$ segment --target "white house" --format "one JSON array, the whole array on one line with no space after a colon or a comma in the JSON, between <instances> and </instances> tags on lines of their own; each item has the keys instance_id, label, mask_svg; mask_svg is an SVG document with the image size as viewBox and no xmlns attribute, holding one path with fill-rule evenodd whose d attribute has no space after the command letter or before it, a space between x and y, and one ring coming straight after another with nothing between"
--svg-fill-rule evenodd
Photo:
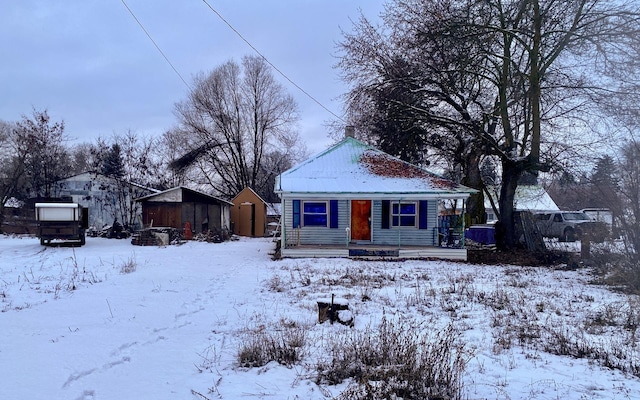
<instances>
[{"instance_id":1,"label":"white house","mask_svg":"<svg viewBox=\"0 0 640 400\"><path fill-rule=\"evenodd\" d=\"M106 224L112 224L115 217L122 223L128 223L141 226L142 215L140 205L134 201L138 198L160 191L132 183L116 184L115 180L99 173L91 172L85 172L60 180L56 182L55 192L57 197L71 197L72 202L77 203L89 208L89 224L99 228ZM120 196L114 192L116 188L124 186L128 190L121 190Z\"/></svg>"},{"instance_id":2,"label":"white house","mask_svg":"<svg viewBox=\"0 0 640 400\"><path fill-rule=\"evenodd\" d=\"M466 259L467 254L462 237L457 248L442 247L439 233L438 202L443 199L467 199L475 190L458 184L416 166L403 161L355 139L348 133L343 140L326 150L279 175L276 180L275 191L281 198L281 257L346 257L373 256L411 258L430 257Z\"/></svg>"}]
</instances>

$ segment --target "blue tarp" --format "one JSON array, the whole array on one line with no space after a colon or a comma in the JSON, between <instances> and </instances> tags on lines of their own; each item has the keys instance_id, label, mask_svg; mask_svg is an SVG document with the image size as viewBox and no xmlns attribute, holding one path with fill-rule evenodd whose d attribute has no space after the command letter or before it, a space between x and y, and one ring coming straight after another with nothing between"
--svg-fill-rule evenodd
<instances>
[{"instance_id":1,"label":"blue tarp","mask_svg":"<svg viewBox=\"0 0 640 400\"><path fill-rule=\"evenodd\" d=\"M495 229L493 225L475 225L470 227L465 230L465 236L466 238L485 245L490 244L496 244L495 235Z\"/></svg>"}]
</instances>

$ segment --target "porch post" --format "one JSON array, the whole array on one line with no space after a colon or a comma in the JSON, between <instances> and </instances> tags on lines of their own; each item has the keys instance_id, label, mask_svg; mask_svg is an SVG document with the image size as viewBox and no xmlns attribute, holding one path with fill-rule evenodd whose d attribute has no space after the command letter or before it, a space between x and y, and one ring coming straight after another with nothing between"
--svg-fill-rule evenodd
<instances>
[{"instance_id":1,"label":"porch post","mask_svg":"<svg viewBox=\"0 0 640 400\"><path fill-rule=\"evenodd\" d=\"M348 221L347 226L345 230L346 242L346 244L345 242L347 250L349 248L351 239L352 215L353 210L352 209L352 199L348 197L347 202L347 209Z\"/></svg>"},{"instance_id":2,"label":"porch post","mask_svg":"<svg viewBox=\"0 0 640 400\"><path fill-rule=\"evenodd\" d=\"M465 234L465 217L466 203L466 199L461 199L463 200L462 207L462 211L461 215L462 219L462 232L461 239L462 243L462 248L465 248L466 235Z\"/></svg>"},{"instance_id":3,"label":"porch post","mask_svg":"<svg viewBox=\"0 0 640 400\"><path fill-rule=\"evenodd\" d=\"M280 232L281 241L280 246L281 252L285 249L286 241L286 207L285 208L286 200L284 196L283 195L281 202L281 206L280 227L281 231Z\"/></svg>"},{"instance_id":4,"label":"porch post","mask_svg":"<svg viewBox=\"0 0 640 400\"><path fill-rule=\"evenodd\" d=\"M401 227L400 218L400 206L402 202L402 196L398 201L398 210L399 214L398 215L398 225L397 229L398 233L398 250L402 249L401 248L401 233L402 229L399 227ZM393 214L392 209L393 211L393 204L392 202L391 207L390 213L391 215ZM392 222L390 225L393 226ZM394 219L391 216L392 220Z\"/></svg>"}]
</instances>

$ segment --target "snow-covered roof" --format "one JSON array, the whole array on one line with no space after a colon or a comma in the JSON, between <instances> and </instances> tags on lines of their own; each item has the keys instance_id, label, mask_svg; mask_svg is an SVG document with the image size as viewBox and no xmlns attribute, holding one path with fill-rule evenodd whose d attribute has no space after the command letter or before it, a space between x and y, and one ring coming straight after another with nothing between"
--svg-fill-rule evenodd
<instances>
[{"instance_id":1,"label":"snow-covered roof","mask_svg":"<svg viewBox=\"0 0 640 400\"><path fill-rule=\"evenodd\" d=\"M557 211L560 209L542 186L536 185L521 185L517 187L514 198L514 208L517 210L542 211ZM497 200L500 189L499 187L489 188L489 191L494 199ZM487 197L485 197L485 208L490 209L491 205Z\"/></svg>"},{"instance_id":2,"label":"snow-covered roof","mask_svg":"<svg viewBox=\"0 0 640 400\"><path fill-rule=\"evenodd\" d=\"M475 190L453 182L426 170L401 160L351 137L346 137L341 142L298 165L284 172L276 179L275 193L289 193L299 195L315 195L319 194L346 195L360 194L375 197L395 195L404 197L465 198Z\"/></svg>"},{"instance_id":3,"label":"snow-covered roof","mask_svg":"<svg viewBox=\"0 0 640 400\"><path fill-rule=\"evenodd\" d=\"M252 187L247 186L237 194L234 197L231 201L234 204L236 204L236 199L242 194L247 191L251 192L254 196L262 202L262 203L267 204L267 202L262 199L262 197L251 188Z\"/></svg>"},{"instance_id":4,"label":"snow-covered roof","mask_svg":"<svg viewBox=\"0 0 640 400\"><path fill-rule=\"evenodd\" d=\"M183 202L183 192L190 192L206 198L209 198L217 201L223 203L233 206L233 203L215 196L182 186L172 188L156 193L155 193L136 199L138 202L151 200L152 199L169 202Z\"/></svg>"},{"instance_id":5,"label":"snow-covered roof","mask_svg":"<svg viewBox=\"0 0 640 400\"><path fill-rule=\"evenodd\" d=\"M24 201L18 200L18 199L14 197L9 197L4 204L4 207L7 208L20 208L24 206Z\"/></svg>"},{"instance_id":6,"label":"snow-covered roof","mask_svg":"<svg viewBox=\"0 0 640 400\"><path fill-rule=\"evenodd\" d=\"M104 179L115 179L100 173L92 171L88 171L77 174L64 178L58 180L57 183L67 182L82 181L91 181L101 177ZM135 187L146 190L153 193L160 193L160 190L149 187L144 186L140 184L134 182L128 181L127 183Z\"/></svg>"},{"instance_id":7,"label":"snow-covered roof","mask_svg":"<svg viewBox=\"0 0 640 400\"><path fill-rule=\"evenodd\" d=\"M267 203L267 213L268 215L279 216L281 215L281 203Z\"/></svg>"}]
</instances>

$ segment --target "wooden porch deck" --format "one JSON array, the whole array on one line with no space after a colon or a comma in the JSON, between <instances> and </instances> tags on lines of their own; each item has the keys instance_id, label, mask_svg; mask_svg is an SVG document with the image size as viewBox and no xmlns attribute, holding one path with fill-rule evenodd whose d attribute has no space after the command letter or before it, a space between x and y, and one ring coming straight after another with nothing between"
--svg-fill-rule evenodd
<instances>
[{"instance_id":1,"label":"wooden porch deck","mask_svg":"<svg viewBox=\"0 0 640 400\"><path fill-rule=\"evenodd\" d=\"M380 260L417 259L439 259L465 261L467 260L467 248L454 248L430 246L403 246L399 248L391 246L363 245L355 245L347 247L341 246L317 245L302 245L298 246L291 246L281 249L281 258L360 258Z\"/></svg>"}]
</instances>

